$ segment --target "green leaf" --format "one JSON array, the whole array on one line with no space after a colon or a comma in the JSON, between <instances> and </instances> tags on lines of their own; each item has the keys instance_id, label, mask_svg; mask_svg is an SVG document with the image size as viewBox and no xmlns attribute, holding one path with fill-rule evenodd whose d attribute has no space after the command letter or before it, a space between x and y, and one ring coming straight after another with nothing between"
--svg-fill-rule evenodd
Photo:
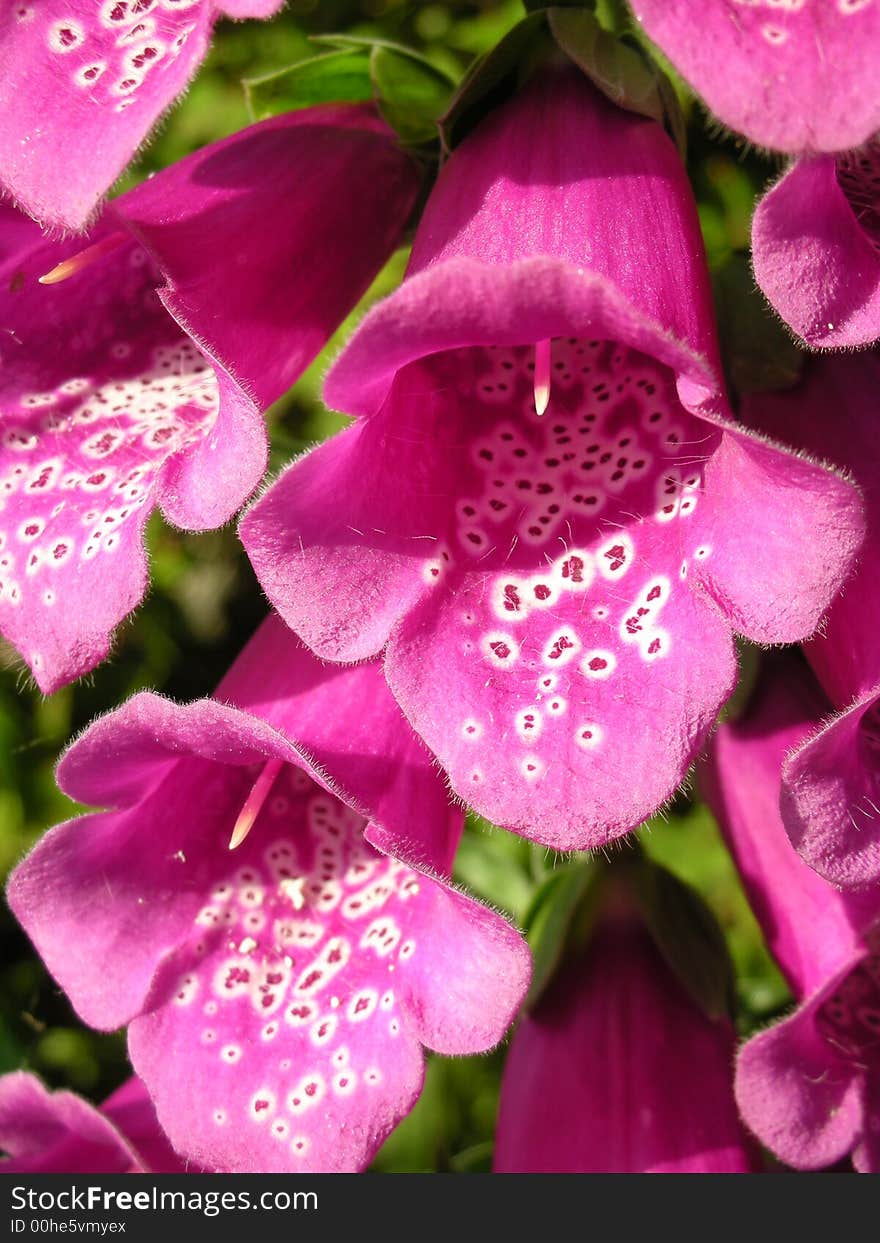
<instances>
[{"instance_id":1,"label":"green leaf","mask_svg":"<svg viewBox=\"0 0 880 1243\"><path fill-rule=\"evenodd\" d=\"M344 50L340 49L309 58L267 75L243 81L249 111L255 121L322 103L341 102L363 102L373 99L374 91L368 55L362 50Z\"/></svg>"},{"instance_id":2,"label":"green leaf","mask_svg":"<svg viewBox=\"0 0 880 1243\"><path fill-rule=\"evenodd\" d=\"M437 139L437 121L449 102L452 87L446 75L439 72L423 58L411 55L390 45L376 44L371 50L369 60L371 79L380 111L405 144L417 145Z\"/></svg>"},{"instance_id":3,"label":"green leaf","mask_svg":"<svg viewBox=\"0 0 880 1243\"><path fill-rule=\"evenodd\" d=\"M669 126L676 138L683 137L683 125L680 120L674 94L659 72L646 58L640 49L622 40L602 27L594 14L584 9L554 7L547 10L549 28L559 47L612 102L622 108L650 118Z\"/></svg>"},{"instance_id":4,"label":"green leaf","mask_svg":"<svg viewBox=\"0 0 880 1243\"><path fill-rule=\"evenodd\" d=\"M712 274L725 371L732 386L738 393L781 390L794 385L801 375L806 355L792 340L787 330L771 310L755 284L746 254L735 254L718 270Z\"/></svg>"},{"instance_id":5,"label":"green leaf","mask_svg":"<svg viewBox=\"0 0 880 1243\"><path fill-rule=\"evenodd\" d=\"M472 64L440 121L441 142L447 155L469 133L488 110L508 97L527 76L539 51L551 46L547 34L546 11L530 13L506 34L494 48Z\"/></svg>"},{"instance_id":6,"label":"green leaf","mask_svg":"<svg viewBox=\"0 0 880 1243\"><path fill-rule=\"evenodd\" d=\"M529 1010L537 1004L553 977L573 939L582 937L590 922L597 888L594 884L601 869L591 859L582 859L556 869L541 886L535 896L526 918L526 923L533 962L532 979L525 1005Z\"/></svg>"},{"instance_id":7,"label":"green leaf","mask_svg":"<svg viewBox=\"0 0 880 1243\"><path fill-rule=\"evenodd\" d=\"M426 56L411 47L382 38L370 36L359 36L343 34L310 35L310 42L333 47L342 50L362 49L368 51L378 48L394 53L418 65L444 82L448 89L456 86L456 80L443 69L439 67Z\"/></svg>"},{"instance_id":8,"label":"green leaf","mask_svg":"<svg viewBox=\"0 0 880 1243\"><path fill-rule=\"evenodd\" d=\"M644 920L662 956L688 992L708 1017L716 1019L733 1012L735 991L733 968L722 932L711 910L698 893L671 873L643 856L633 874L633 882Z\"/></svg>"}]
</instances>

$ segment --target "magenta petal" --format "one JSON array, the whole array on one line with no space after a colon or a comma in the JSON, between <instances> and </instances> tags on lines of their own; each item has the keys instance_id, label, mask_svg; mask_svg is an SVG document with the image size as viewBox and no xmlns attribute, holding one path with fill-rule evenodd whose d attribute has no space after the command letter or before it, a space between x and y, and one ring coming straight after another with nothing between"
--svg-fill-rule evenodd
<instances>
[{"instance_id":1,"label":"magenta petal","mask_svg":"<svg viewBox=\"0 0 880 1243\"><path fill-rule=\"evenodd\" d=\"M583 564L592 578L594 557L578 548L562 554L550 573L532 575L474 570L450 573L440 597L411 612L392 637L386 653L386 676L407 716L447 770L454 791L493 822L560 849L592 849L625 832L652 813L679 784L736 680L736 669L729 631L709 601L671 588L672 576L649 532L635 525L621 538L604 540L608 550L635 546L640 569L624 593L599 581L589 613L565 574L565 566ZM501 616L507 599L526 599L530 581L552 593L550 609L540 608L521 621ZM610 564L597 553L599 569Z\"/></svg>"},{"instance_id":2,"label":"magenta petal","mask_svg":"<svg viewBox=\"0 0 880 1243\"><path fill-rule=\"evenodd\" d=\"M130 1053L175 1148L205 1169L360 1169L419 1094L423 1070L422 1043L448 1053L483 1051L499 1041L528 987L529 957L523 941L501 918L451 889L445 878L463 818L446 804L441 778L401 717L376 667L325 668L274 618L261 630L217 692L251 711L208 700L181 708L145 693L94 724L63 758L58 780L72 795L121 809L85 816L51 831L13 873L9 902L85 1020L109 1028L130 1019ZM229 842L246 816L250 831L231 855ZM407 862L379 852L373 842L402 850ZM370 825L362 812L382 817Z\"/></svg>"},{"instance_id":3,"label":"magenta petal","mask_svg":"<svg viewBox=\"0 0 880 1243\"><path fill-rule=\"evenodd\" d=\"M46 693L89 670L108 653L112 630L141 599L147 579L142 533L150 508L159 503L168 520L187 529L206 529L227 521L255 487L265 468L267 437L253 395L263 407L282 393L310 362L397 244L418 186L415 166L371 108L347 105L305 110L268 121L194 154L115 201L90 236L78 270L59 283L40 286L37 279L78 254L80 245L49 243L11 207L0 207L5 294L1 321L8 326L0 393L5 419L0 442L0 628L22 652ZM351 198L337 192L343 182L360 205L360 229L348 228Z\"/></svg>"},{"instance_id":4,"label":"magenta petal","mask_svg":"<svg viewBox=\"0 0 880 1243\"><path fill-rule=\"evenodd\" d=\"M864 228L839 183L836 161L830 156L799 160L761 200L755 212L751 233L755 279L778 314L809 346L828 348L862 346L880 338L880 247L877 240Z\"/></svg>"},{"instance_id":5,"label":"magenta petal","mask_svg":"<svg viewBox=\"0 0 880 1243\"><path fill-rule=\"evenodd\" d=\"M254 773L244 767L276 758L296 763L300 757L288 741L264 723L209 700L181 707L144 692L94 724L62 759L58 779L67 791L82 801L121 803L121 810L83 816L49 831L9 879L9 902L48 966L69 993L83 1020L108 1031L122 1025L138 1012L150 987L157 960L173 949L205 901L200 881L204 868L196 852L211 843L224 850L237 813L254 781ZM138 826L149 825L149 844L135 869L132 865L132 842L138 840Z\"/></svg>"},{"instance_id":6,"label":"magenta petal","mask_svg":"<svg viewBox=\"0 0 880 1243\"><path fill-rule=\"evenodd\" d=\"M394 134L368 105L331 105L299 110L262 122L183 159L113 204L158 264L166 280L161 299L179 324L265 406L283 394L312 360L399 243L420 183L415 163L398 148ZM219 258L243 253L233 272ZM357 203L358 229L351 229L351 203ZM232 298L235 314L217 313Z\"/></svg>"},{"instance_id":7,"label":"magenta petal","mask_svg":"<svg viewBox=\"0 0 880 1243\"><path fill-rule=\"evenodd\" d=\"M495 267L531 257L556 258L612 285L639 314L720 371L711 295L695 201L677 149L659 124L615 105L571 66L540 73L503 106L491 111L445 163L420 220L409 269L410 277L464 257ZM556 331L521 338L536 341Z\"/></svg>"},{"instance_id":8,"label":"magenta petal","mask_svg":"<svg viewBox=\"0 0 880 1243\"><path fill-rule=\"evenodd\" d=\"M278 729L294 741L302 764L313 776L370 822L366 835L373 846L432 873L448 878L462 829L462 812L449 806L446 788L431 754L407 724L388 689L378 662L342 667L321 663L276 616L270 616L243 650L215 693L217 698L236 705Z\"/></svg>"},{"instance_id":9,"label":"magenta petal","mask_svg":"<svg viewBox=\"0 0 880 1243\"><path fill-rule=\"evenodd\" d=\"M81 1098L67 1091L49 1092L36 1077L24 1072L14 1072L0 1077L0 1149L5 1151L9 1159L0 1162L0 1174L62 1173L127 1173L147 1168L122 1128ZM143 1084L138 1091L145 1097Z\"/></svg>"},{"instance_id":10,"label":"magenta petal","mask_svg":"<svg viewBox=\"0 0 880 1243\"><path fill-rule=\"evenodd\" d=\"M424 211L407 280L368 314L326 380L326 399L363 421L292 465L244 516L240 533L262 583L284 619L324 658L355 661L386 648L386 675L405 713L447 769L456 794L495 821L564 848L601 845L656 809L681 781L734 680L731 628L773 643L804 638L814 630L847 572L863 531L857 492L828 471L767 444L730 423L721 386L706 272L692 196L677 155L658 125L616 109L577 74L547 72L486 118L452 154ZM621 795L620 765L633 777Z\"/></svg>"},{"instance_id":11,"label":"magenta petal","mask_svg":"<svg viewBox=\"0 0 880 1243\"><path fill-rule=\"evenodd\" d=\"M650 37L703 98L711 111L725 124L761 146L789 152L841 150L861 144L880 127L880 106L876 90L876 68L880 54L880 11L868 0L841 0L812 4L741 0L634 0L633 11Z\"/></svg>"},{"instance_id":12,"label":"magenta petal","mask_svg":"<svg viewBox=\"0 0 880 1243\"><path fill-rule=\"evenodd\" d=\"M2 266L7 287L3 312L15 329L7 336L0 389L4 412L0 449L0 626L28 661L41 688L48 692L89 670L107 654L113 629L140 600L147 580L142 531L152 506L159 503L173 520L196 529L226 521L257 484L265 465L265 431L253 403L182 331L161 306L154 289L160 277L142 248L104 225L92 235L92 244L113 246L80 273L55 286L40 286L35 279L77 251L75 245L47 243L10 208L0 208L0 225L12 244Z\"/></svg>"},{"instance_id":13,"label":"magenta petal","mask_svg":"<svg viewBox=\"0 0 880 1243\"><path fill-rule=\"evenodd\" d=\"M671 371L627 344L568 335L551 341L552 382L548 413L536 415L533 348L463 348L416 361L399 371L382 409L295 464L245 515L241 535L267 592L284 617L322 657L360 659L387 643L386 670L390 685L410 720L447 769L457 795L497 822L566 849L603 844L655 810L681 780L735 680L730 625L772 642L809 635L847 572L863 531L858 493L834 473L721 422L696 419L682 406ZM593 306L595 331L633 331L597 297ZM483 285L482 310L512 272L473 267ZM557 268L558 289L576 288L577 277ZM427 275L433 281L461 265L453 261ZM623 763L631 777L623 795L616 775ZM449 311L452 319L467 297L467 282Z\"/></svg>"},{"instance_id":14,"label":"magenta petal","mask_svg":"<svg viewBox=\"0 0 880 1243\"><path fill-rule=\"evenodd\" d=\"M150 1086L160 1118L176 1146L201 1163L225 1170L349 1170L362 1168L393 1126L410 1110L421 1088L423 1065L420 1043L447 1053L479 1052L496 1044L515 1013L528 981L528 953L520 938L498 917L441 884L373 851L363 840L358 818L290 770L276 781L269 810L231 862L219 857L207 902L176 954L161 967L144 1013L131 1024L129 1046L134 1066ZM277 806L284 800L306 820L294 835L295 817ZM305 900L302 907L290 899L298 883Z\"/></svg>"},{"instance_id":15,"label":"magenta petal","mask_svg":"<svg viewBox=\"0 0 880 1243\"><path fill-rule=\"evenodd\" d=\"M698 1009L666 965L644 928L610 921L593 934L587 953L564 968L534 1011L524 1017L517 1028L505 1066L495 1152L496 1173L732 1173L752 1170L754 1161L736 1114L732 1091L733 1032L728 1021L711 1021Z\"/></svg>"},{"instance_id":16,"label":"magenta petal","mask_svg":"<svg viewBox=\"0 0 880 1243\"><path fill-rule=\"evenodd\" d=\"M104 1101L101 1107L102 1114L112 1122L133 1146L145 1170L152 1173L185 1173L200 1172L198 1168L180 1158L174 1151L159 1125L154 1105L143 1082L136 1076L132 1076Z\"/></svg>"},{"instance_id":17,"label":"magenta petal","mask_svg":"<svg viewBox=\"0 0 880 1243\"><path fill-rule=\"evenodd\" d=\"M0 163L3 187L27 212L46 225L75 230L85 227L106 190L130 161L158 118L184 88L205 55L218 9L236 16L269 16L278 9L281 0L236 0L217 6L209 0L34 0L16 0L5 6L0 19Z\"/></svg>"},{"instance_id":18,"label":"magenta petal","mask_svg":"<svg viewBox=\"0 0 880 1243\"><path fill-rule=\"evenodd\" d=\"M703 532L711 555L697 571L737 631L756 642L792 643L809 637L816 629L832 600L848 577L865 536L865 523L858 492L847 479L815 462L752 435L730 430L705 468L706 508ZM745 514L761 514L758 522L744 520Z\"/></svg>"},{"instance_id":19,"label":"magenta petal","mask_svg":"<svg viewBox=\"0 0 880 1243\"><path fill-rule=\"evenodd\" d=\"M779 812L780 789L785 757L809 734L827 706L808 669L791 655L766 660L758 689L742 719L721 725L713 739L708 765L700 781L724 831L758 919L774 955L799 997L808 995L849 960L860 944L860 934L880 913L880 894L851 895L842 893L813 871L793 849ZM844 832L839 818L826 822L827 835Z\"/></svg>"},{"instance_id":20,"label":"magenta petal","mask_svg":"<svg viewBox=\"0 0 880 1243\"><path fill-rule=\"evenodd\" d=\"M880 878L880 685L814 732L787 758L783 769L782 812L792 843L806 863L830 883L848 888L876 885Z\"/></svg>"},{"instance_id":21,"label":"magenta petal","mask_svg":"<svg viewBox=\"0 0 880 1243\"><path fill-rule=\"evenodd\" d=\"M751 425L803 451L832 462L851 473L863 492L868 532L855 569L831 607L821 631L804 649L832 704L840 710L872 689L880 677L880 629L875 622L880 610L880 447L876 430L877 394L880 383L880 359L873 350L850 354L813 356L806 362L802 378L794 387L780 392L747 395L743 403L743 419Z\"/></svg>"},{"instance_id":22,"label":"magenta petal","mask_svg":"<svg viewBox=\"0 0 880 1243\"><path fill-rule=\"evenodd\" d=\"M357 416L375 414L389 396L395 375L409 363L443 351L472 346L502 347L528 345L545 339L579 337L589 333L603 339L620 340L677 372L686 407L718 404L718 380L706 361L648 319L608 279L561 259L540 257L513 260L504 266L486 264L470 258L454 257L409 277L393 294L371 310L326 378L325 399L332 407Z\"/></svg>"},{"instance_id":23,"label":"magenta petal","mask_svg":"<svg viewBox=\"0 0 880 1243\"><path fill-rule=\"evenodd\" d=\"M861 1173L880 1173L880 1077L875 1076L867 1081L864 1088L864 1109L866 1121L861 1140L853 1150L852 1157L854 1168Z\"/></svg>"},{"instance_id":24,"label":"magenta petal","mask_svg":"<svg viewBox=\"0 0 880 1243\"><path fill-rule=\"evenodd\" d=\"M850 1151L863 1129L864 1111L860 1077L851 1065L840 1058L816 1029L816 1015L826 995L823 991L789 1017L749 1040L739 1054L735 1085L737 1102L745 1122L764 1144L783 1161L799 1169L817 1169L834 1164Z\"/></svg>"},{"instance_id":25,"label":"magenta petal","mask_svg":"<svg viewBox=\"0 0 880 1243\"><path fill-rule=\"evenodd\" d=\"M365 423L344 431L300 458L251 506L239 524L240 535L267 597L292 629L324 659L358 661L375 655L384 647L392 627L425 590L425 564L436 557L436 540L421 527L406 490L399 487L402 472L409 472L411 450L404 437L386 437L381 426Z\"/></svg>"}]
</instances>

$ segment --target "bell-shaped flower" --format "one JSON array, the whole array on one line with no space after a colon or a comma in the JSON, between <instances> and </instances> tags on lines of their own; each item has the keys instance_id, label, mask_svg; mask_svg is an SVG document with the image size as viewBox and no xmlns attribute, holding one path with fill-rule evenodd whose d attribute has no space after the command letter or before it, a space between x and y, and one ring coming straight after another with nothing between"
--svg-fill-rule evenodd
<instances>
[{"instance_id":1,"label":"bell-shaped flower","mask_svg":"<svg viewBox=\"0 0 880 1243\"><path fill-rule=\"evenodd\" d=\"M68 1090L48 1091L34 1075L15 1071L0 1077L0 1152L5 1152L7 1160L0 1157L0 1174L63 1173L187 1173L186 1165L175 1155L158 1124L154 1107L142 1082L135 1077L125 1082L98 1109Z\"/></svg>"},{"instance_id":2,"label":"bell-shaped flower","mask_svg":"<svg viewBox=\"0 0 880 1243\"><path fill-rule=\"evenodd\" d=\"M283 618L323 658L351 662L385 650L386 677L406 715L446 768L455 792L492 821L561 848L595 847L628 830L668 798L684 776L736 678L733 629L761 642L791 642L810 635L845 577L862 535L857 493L838 476L743 429L728 418L721 385L708 279L692 193L674 147L657 123L616 108L575 70L540 73L519 95L489 115L449 158L428 203L416 237L410 273L398 290L368 314L327 380L328 403L359 417L357 423L296 462L244 516L240 533L263 586Z\"/></svg>"},{"instance_id":3,"label":"bell-shaped flower","mask_svg":"<svg viewBox=\"0 0 880 1243\"><path fill-rule=\"evenodd\" d=\"M877 64L880 59L880 9L875 0L631 0L634 14L650 38L703 99L712 113L724 124L760 146L788 153L837 151L861 145L880 128L880 99L876 87Z\"/></svg>"},{"instance_id":4,"label":"bell-shaped flower","mask_svg":"<svg viewBox=\"0 0 880 1243\"><path fill-rule=\"evenodd\" d=\"M416 170L371 108L338 106L302 111L262 123L191 156L111 203L89 238L55 244L10 206L0 212L0 630L21 652L45 693L93 668L107 653L113 629L143 597L147 577L142 530L154 505L175 525L197 531L227 522L257 485L266 465L266 435L261 411L293 382L343 319L397 243L418 185ZM350 203L340 186L358 203L359 229L351 231Z\"/></svg>"},{"instance_id":5,"label":"bell-shaped flower","mask_svg":"<svg viewBox=\"0 0 880 1243\"><path fill-rule=\"evenodd\" d=\"M856 571L834 603L819 634L804 649L830 702L815 713L815 729L785 760L781 809L791 840L807 863L833 884L858 887L880 882L880 626L880 451L876 425L880 359L874 350L855 354L809 358L799 383L789 390L746 397L743 407L744 418L763 431L849 470L863 491L869 531Z\"/></svg>"},{"instance_id":6,"label":"bell-shaped flower","mask_svg":"<svg viewBox=\"0 0 880 1243\"><path fill-rule=\"evenodd\" d=\"M706 789L740 869L754 911L800 1005L791 1015L748 1040L738 1058L736 1096L744 1120L764 1144L788 1165L805 1169L826 1167L851 1154L858 1170L880 1172L880 911L880 891L876 887L858 894L842 892L814 873L793 850L779 814L780 776L784 758L812 727L822 694L795 656L769 660L747 714L736 723L723 725L714 737Z\"/></svg>"},{"instance_id":7,"label":"bell-shaped flower","mask_svg":"<svg viewBox=\"0 0 880 1243\"><path fill-rule=\"evenodd\" d=\"M500 1041L528 985L529 954L519 935L499 916L451 887L447 877L462 825L428 753L400 715L376 664L344 668L322 666L274 617L256 634L213 697L184 707L145 692L96 722L68 750L58 769L59 785L78 801L107 808L52 829L12 875L10 905L85 1022L109 1030L128 1022L130 1058L153 1098L160 1122L177 1152L205 1168L229 1171L359 1170L417 1099L423 1078L422 1044L445 1054L479 1053Z\"/></svg>"},{"instance_id":8,"label":"bell-shaped flower","mask_svg":"<svg viewBox=\"0 0 880 1243\"><path fill-rule=\"evenodd\" d=\"M800 158L766 194L756 208L752 228L753 265L756 280L772 306L797 335L812 347L834 348L863 346L880 338L880 142L875 140L855 151ZM873 56L880 59L880 47Z\"/></svg>"},{"instance_id":9,"label":"bell-shaped flower","mask_svg":"<svg viewBox=\"0 0 880 1243\"><path fill-rule=\"evenodd\" d=\"M184 90L206 54L215 22L220 16L266 18L277 12L282 0L94 0L8 0L0 14L0 185L25 212L45 225L67 230L83 229L95 213L101 199L141 146L157 120Z\"/></svg>"},{"instance_id":10,"label":"bell-shaped flower","mask_svg":"<svg viewBox=\"0 0 880 1243\"><path fill-rule=\"evenodd\" d=\"M505 1065L493 1167L500 1173L735 1173L754 1169L754 1156L738 1119L733 1092L734 1029L727 1018L711 1020L688 994L637 915L623 912L602 918L588 944L563 967L538 1003L518 1024Z\"/></svg>"}]
</instances>

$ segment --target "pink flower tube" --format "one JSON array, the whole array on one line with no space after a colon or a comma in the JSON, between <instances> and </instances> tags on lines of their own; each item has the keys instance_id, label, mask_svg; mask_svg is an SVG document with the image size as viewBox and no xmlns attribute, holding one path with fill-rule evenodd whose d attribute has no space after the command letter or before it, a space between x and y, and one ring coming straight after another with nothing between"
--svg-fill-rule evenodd
<instances>
[{"instance_id":1,"label":"pink flower tube","mask_svg":"<svg viewBox=\"0 0 880 1243\"><path fill-rule=\"evenodd\" d=\"M816 728L787 756L783 770L782 815L793 844L811 867L833 884L855 888L880 882L880 634L878 628L880 557L880 456L876 428L880 359L874 351L808 360L800 383L784 392L748 396L743 405L744 418L764 431L850 470L863 491L869 531L855 572L833 604L821 632L805 646L805 652L831 702L816 717Z\"/></svg>"},{"instance_id":2,"label":"pink flower tube","mask_svg":"<svg viewBox=\"0 0 880 1243\"><path fill-rule=\"evenodd\" d=\"M535 1009L519 1022L505 1066L493 1168L500 1173L735 1173L754 1169L754 1157L738 1119L732 1089L734 1034L728 1019L711 1021L689 997L637 917L603 918L585 951L563 968Z\"/></svg>"},{"instance_id":3,"label":"pink flower tube","mask_svg":"<svg viewBox=\"0 0 880 1243\"><path fill-rule=\"evenodd\" d=\"M494 822L560 848L593 848L627 831L666 800L681 780L735 681L734 629L760 642L792 642L811 634L846 575L863 533L856 492L836 474L731 422L722 392L707 274L693 198L675 149L658 124L615 107L573 69L544 73L482 122L446 163L418 229L409 275L399 290L369 313L327 378L326 399L357 418L356 424L294 463L245 515L240 533L263 586L283 618L322 658L352 662L385 650L385 675L406 716L442 762L456 794Z\"/></svg>"},{"instance_id":4,"label":"pink flower tube","mask_svg":"<svg viewBox=\"0 0 880 1243\"><path fill-rule=\"evenodd\" d=\"M736 1099L747 1125L781 1160L801 1170L830 1166L850 1154L858 1170L880 1172L880 1056L880 893L876 886L856 896L839 891L808 868L791 847L777 808L783 758L810 731L823 698L805 667L791 656L774 659L746 716L735 724L723 724L714 739L706 791L725 832L770 947L792 986L799 1006L790 1016L749 1040L738 1055Z\"/></svg>"},{"instance_id":5,"label":"pink flower tube","mask_svg":"<svg viewBox=\"0 0 880 1243\"><path fill-rule=\"evenodd\" d=\"M9 880L9 903L84 1021L105 1030L129 1023L129 1053L175 1150L204 1168L225 1171L341 1171L361 1169L420 1094L424 1046L450 1055L484 1051L499 1042L522 1000L529 978L529 950L505 920L450 886L449 871L462 826L429 755L402 718L375 664L343 669L323 666L273 617L249 643L213 698L182 707L145 692L94 723L64 755L57 774L62 789L81 802L110 808L57 826L42 839Z\"/></svg>"}]
</instances>

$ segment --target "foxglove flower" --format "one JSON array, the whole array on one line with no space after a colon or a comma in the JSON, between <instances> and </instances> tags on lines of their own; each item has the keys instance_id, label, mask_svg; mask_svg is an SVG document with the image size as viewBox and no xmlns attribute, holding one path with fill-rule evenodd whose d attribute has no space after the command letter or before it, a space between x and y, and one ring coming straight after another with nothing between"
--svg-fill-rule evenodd
<instances>
[{"instance_id":1,"label":"foxglove flower","mask_svg":"<svg viewBox=\"0 0 880 1243\"><path fill-rule=\"evenodd\" d=\"M0 353L0 631L20 649L45 693L93 668L107 653L113 629L142 598L147 576L142 533L150 511L157 503L170 521L189 530L215 527L231 517L258 483L266 465L266 436L260 410L280 395L310 362L395 246L416 191L417 175L388 130L369 108L341 106L307 110L264 122L185 159L109 205L87 242L52 243L14 209L0 207ZM350 229L350 201L338 191L343 183L359 205L359 231ZM41 285L37 278L51 272L54 284Z\"/></svg>"},{"instance_id":2,"label":"foxglove flower","mask_svg":"<svg viewBox=\"0 0 880 1243\"><path fill-rule=\"evenodd\" d=\"M73 230L85 228L104 194L126 166L163 112L180 95L206 54L215 20L220 16L268 18L280 8L281 0L78 0L9 0L0 16L0 185L29 215L46 225Z\"/></svg>"},{"instance_id":3,"label":"foxglove flower","mask_svg":"<svg viewBox=\"0 0 880 1243\"><path fill-rule=\"evenodd\" d=\"M355 661L385 649L385 674L406 715L446 768L455 792L494 822L561 848L590 848L628 830L673 793L736 680L732 629L763 642L793 641L810 634L845 576L862 535L856 493L836 475L758 438L729 421L721 389L708 280L692 196L674 148L658 125L614 106L574 71L543 74L481 124L447 161L418 229L409 276L398 291L369 313L327 380L326 399L360 421L294 464L246 514L240 532L262 584L281 615L322 658Z\"/></svg>"},{"instance_id":4,"label":"foxglove flower","mask_svg":"<svg viewBox=\"0 0 880 1243\"><path fill-rule=\"evenodd\" d=\"M733 1093L734 1032L728 1019L712 1020L701 1011L664 960L637 914L623 913L602 919L586 947L561 970L540 1001L519 1023L505 1064L494 1164L497 1173L734 1173L752 1170L754 1160L737 1116Z\"/></svg>"},{"instance_id":5,"label":"foxglove flower","mask_svg":"<svg viewBox=\"0 0 880 1243\"><path fill-rule=\"evenodd\" d=\"M880 337L880 150L874 138L880 127L880 95L876 88L877 65L880 60L880 6L873 0L666 0L633 0L633 10L645 29L721 121L759 145L800 157L756 207L752 233L754 268L758 284L783 320L812 347L861 346Z\"/></svg>"},{"instance_id":6,"label":"foxglove flower","mask_svg":"<svg viewBox=\"0 0 880 1243\"><path fill-rule=\"evenodd\" d=\"M757 205L751 230L755 278L771 304L787 324L810 346L829 348L864 346L880 338L880 141L875 139L857 150L803 157L795 163ZM871 53L875 63L880 56L879 46Z\"/></svg>"},{"instance_id":7,"label":"foxglove flower","mask_svg":"<svg viewBox=\"0 0 880 1243\"><path fill-rule=\"evenodd\" d=\"M785 755L809 730L822 693L789 655L766 670L748 714L735 724L724 724L713 741L707 792L729 840L758 919L799 1003L793 1014L749 1040L738 1057L736 1095L744 1120L767 1147L788 1164L804 1170L828 1166L851 1154L857 1170L880 1172L880 914L880 892L875 888L859 894L842 893L811 871L792 849L779 815L780 772Z\"/></svg>"},{"instance_id":8,"label":"foxglove flower","mask_svg":"<svg viewBox=\"0 0 880 1243\"><path fill-rule=\"evenodd\" d=\"M186 1173L185 1165L177 1158L158 1125L154 1108L143 1084L135 1077L123 1084L97 1109L70 1091L47 1091L37 1077L23 1071L0 1076L0 1149L8 1155L6 1160L0 1159L0 1173Z\"/></svg>"},{"instance_id":9,"label":"foxglove flower","mask_svg":"<svg viewBox=\"0 0 880 1243\"><path fill-rule=\"evenodd\" d=\"M462 824L425 749L403 720L375 664L343 669L323 666L272 618L245 650L213 698L182 707L143 693L91 726L60 761L58 781L73 798L111 808L61 825L48 834L13 874L8 892L13 909L85 1022L108 1030L129 1022L129 1053L155 1104L160 1122L177 1151L206 1168L229 1171L348 1170L361 1168L419 1095L423 1071L422 1044L447 1054L479 1052L498 1043L529 983L528 949L508 923L448 885L449 869Z\"/></svg>"},{"instance_id":10,"label":"foxglove flower","mask_svg":"<svg viewBox=\"0 0 880 1243\"><path fill-rule=\"evenodd\" d=\"M650 37L723 123L761 146L788 153L840 151L860 145L880 128L880 98L876 89L876 72L880 49L880 9L875 0L631 0L634 14Z\"/></svg>"},{"instance_id":11,"label":"foxglove flower","mask_svg":"<svg viewBox=\"0 0 880 1243\"><path fill-rule=\"evenodd\" d=\"M877 392L880 385L880 358L874 351L809 359L799 384L783 392L750 395L743 403L744 417L765 431L850 470L863 490L869 529L856 572L831 607L825 626L804 648L830 702L815 714L815 729L786 760L783 771L782 802L783 817L793 844L810 866L835 885L862 886L880 882L880 649L878 579L880 572L880 455L876 427Z\"/></svg>"}]
</instances>

